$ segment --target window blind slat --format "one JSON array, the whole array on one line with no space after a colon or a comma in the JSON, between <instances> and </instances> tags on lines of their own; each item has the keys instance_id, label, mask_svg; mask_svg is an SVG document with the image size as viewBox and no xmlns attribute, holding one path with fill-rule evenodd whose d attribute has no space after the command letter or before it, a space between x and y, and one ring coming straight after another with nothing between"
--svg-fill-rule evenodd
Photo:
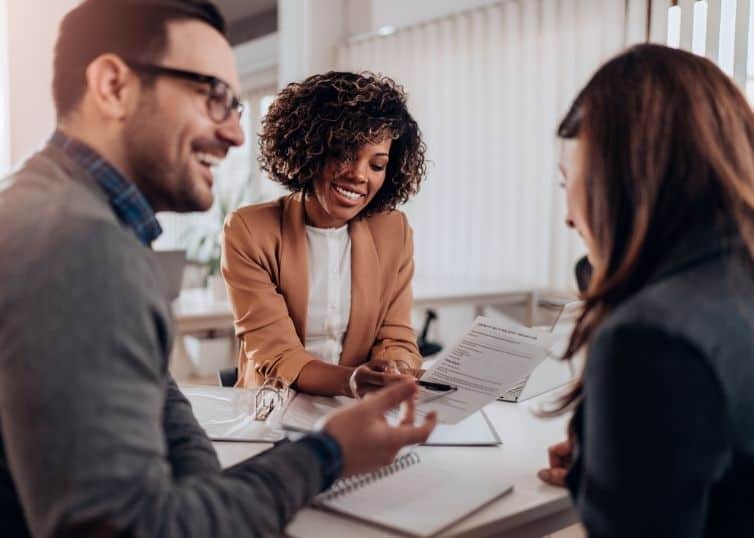
<instances>
[{"instance_id":1,"label":"window blind slat","mask_svg":"<svg viewBox=\"0 0 754 538\"><path fill-rule=\"evenodd\" d=\"M721 17L721 4L720 0L709 0L708 4L707 15L706 40L706 50L705 55L714 62L719 62L720 35Z\"/></svg>"},{"instance_id":2,"label":"window blind slat","mask_svg":"<svg viewBox=\"0 0 754 538\"><path fill-rule=\"evenodd\" d=\"M688 51L692 50L693 33L694 23L694 16L695 12L694 8L695 0L680 0L679 5L681 9L680 47L680 48Z\"/></svg>"},{"instance_id":3,"label":"window blind slat","mask_svg":"<svg viewBox=\"0 0 754 538\"><path fill-rule=\"evenodd\" d=\"M572 265L585 249L577 235L565 226L565 205L556 174L560 146L555 136L556 125L577 92L601 63L616 53L628 39L646 33L647 17L635 6L630 11L626 0L508 0L404 28L389 36L375 36L343 45L341 70L369 69L389 75L407 88L410 109L424 133L431 162L428 179L419 195L404 208L414 229L416 273L422 276L467 279L505 279L516 284L565 288L573 288Z\"/></svg>"},{"instance_id":4,"label":"window blind slat","mask_svg":"<svg viewBox=\"0 0 754 538\"><path fill-rule=\"evenodd\" d=\"M747 76L747 63L749 46L750 0L737 0L736 11L734 53L734 60L733 77L741 87L745 87Z\"/></svg>"}]
</instances>

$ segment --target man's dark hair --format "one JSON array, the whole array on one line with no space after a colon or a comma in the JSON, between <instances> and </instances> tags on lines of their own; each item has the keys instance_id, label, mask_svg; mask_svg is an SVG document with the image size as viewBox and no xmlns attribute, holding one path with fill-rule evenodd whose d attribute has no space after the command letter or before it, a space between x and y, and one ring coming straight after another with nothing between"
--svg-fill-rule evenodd
<instances>
[{"instance_id":1,"label":"man's dark hair","mask_svg":"<svg viewBox=\"0 0 754 538\"><path fill-rule=\"evenodd\" d=\"M53 95L58 119L64 118L76 107L84 95L86 87L85 72L88 65L99 56L106 53L112 53L122 57L143 62L156 62L164 54L167 43L167 24L173 21L189 19L204 21L224 35L226 34L226 24L219 10L210 1L190 0L86 0L66 15L61 23L54 58Z\"/></svg>"}]
</instances>

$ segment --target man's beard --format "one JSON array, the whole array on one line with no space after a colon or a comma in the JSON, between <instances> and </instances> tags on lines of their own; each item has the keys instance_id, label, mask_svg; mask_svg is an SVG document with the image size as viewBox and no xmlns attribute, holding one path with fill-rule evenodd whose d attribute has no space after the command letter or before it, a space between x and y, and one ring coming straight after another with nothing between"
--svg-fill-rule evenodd
<instances>
[{"instance_id":1,"label":"man's beard","mask_svg":"<svg viewBox=\"0 0 754 538\"><path fill-rule=\"evenodd\" d=\"M190 171L190 162L170 162L171 153L169 143L172 133L159 122L159 110L151 103L152 99L144 96L137 112L124 131L124 147L126 156L132 175L131 179L140 190L155 211L170 211L179 212L202 211L208 209L195 190Z\"/></svg>"}]
</instances>

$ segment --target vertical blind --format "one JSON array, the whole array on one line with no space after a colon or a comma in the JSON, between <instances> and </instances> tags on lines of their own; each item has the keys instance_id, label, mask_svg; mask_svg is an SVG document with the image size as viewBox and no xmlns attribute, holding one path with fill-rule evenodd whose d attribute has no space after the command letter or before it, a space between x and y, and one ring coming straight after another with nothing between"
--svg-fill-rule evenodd
<instances>
[{"instance_id":1,"label":"vertical blind","mask_svg":"<svg viewBox=\"0 0 754 538\"><path fill-rule=\"evenodd\" d=\"M368 70L390 76L406 87L410 109L423 131L431 162L428 178L420 193L404 208L414 229L417 276L463 279L505 280L539 287L573 288L572 265L584 250L579 237L565 226L565 198L558 185L557 164L560 148L555 136L556 125L578 90L601 63L631 43L647 39L648 0L508 0L402 29L389 36L373 36L348 42L338 50L339 69Z\"/></svg>"},{"instance_id":2,"label":"vertical blind","mask_svg":"<svg viewBox=\"0 0 754 538\"><path fill-rule=\"evenodd\" d=\"M685 49L705 56L717 64L743 88L747 90L750 100L754 97L754 89L751 78L754 73L754 41L752 37L752 18L754 14L752 7L752 0L653 0L653 16L657 17L650 36L653 41Z\"/></svg>"},{"instance_id":3,"label":"vertical blind","mask_svg":"<svg viewBox=\"0 0 754 538\"><path fill-rule=\"evenodd\" d=\"M11 155L10 124L9 87L9 80L8 51L9 43L7 3L6 0L0 0L0 179L10 171Z\"/></svg>"}]
</instances>

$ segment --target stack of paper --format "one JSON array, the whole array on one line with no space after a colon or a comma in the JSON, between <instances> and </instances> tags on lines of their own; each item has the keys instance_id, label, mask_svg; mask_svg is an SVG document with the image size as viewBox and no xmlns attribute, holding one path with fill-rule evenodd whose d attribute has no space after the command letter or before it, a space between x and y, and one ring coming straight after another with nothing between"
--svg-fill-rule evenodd
<instances>
[{"instance_id":1,"label":"stack of paper","mask_svg":"<svg viewBox=\"0 0 754 538\"><path fill-rule=\"evenodd\" d=\"M527 376L547 357L551 340L551 334L493 319L479 316L459 343L447 354L441 358L422 376L422 380L453 386L456 390L440 398L425 389L420 389L420 396L416 415L420 417L431 411L436 411L440 423L455 424L493 401Z\"/></svg>"},{"instance_id":2,"label":"stack of paper","mask_svg":"<svg viewBox=\"0 0 754 538\"><path fill-rule=\"evenodd\" d=\"M182 386L181 390L190 401L195 417L210 439L217 441L274 442L282 440L286 435L279 429L273 428L264 422L253 420L255 389L242 389L227 387L197 386Z\"/></svg>"},{"instance_id":3,"label":"stack of paper","mask_svg":"<svg viewBox=\"0 0 754 538\"><path fill-rule=\"evenodd\" d=\"M438 424L425 445L438 446L492 446L501 444L499 437L483 411L477 411L454 425ZM282 420L283 427L292 431L307 432L313 431L319 428L325 416L339 407L352 404L354 400L342 397L334 398L297 394L284 413Z\"/></svg>"}]
</instances>

